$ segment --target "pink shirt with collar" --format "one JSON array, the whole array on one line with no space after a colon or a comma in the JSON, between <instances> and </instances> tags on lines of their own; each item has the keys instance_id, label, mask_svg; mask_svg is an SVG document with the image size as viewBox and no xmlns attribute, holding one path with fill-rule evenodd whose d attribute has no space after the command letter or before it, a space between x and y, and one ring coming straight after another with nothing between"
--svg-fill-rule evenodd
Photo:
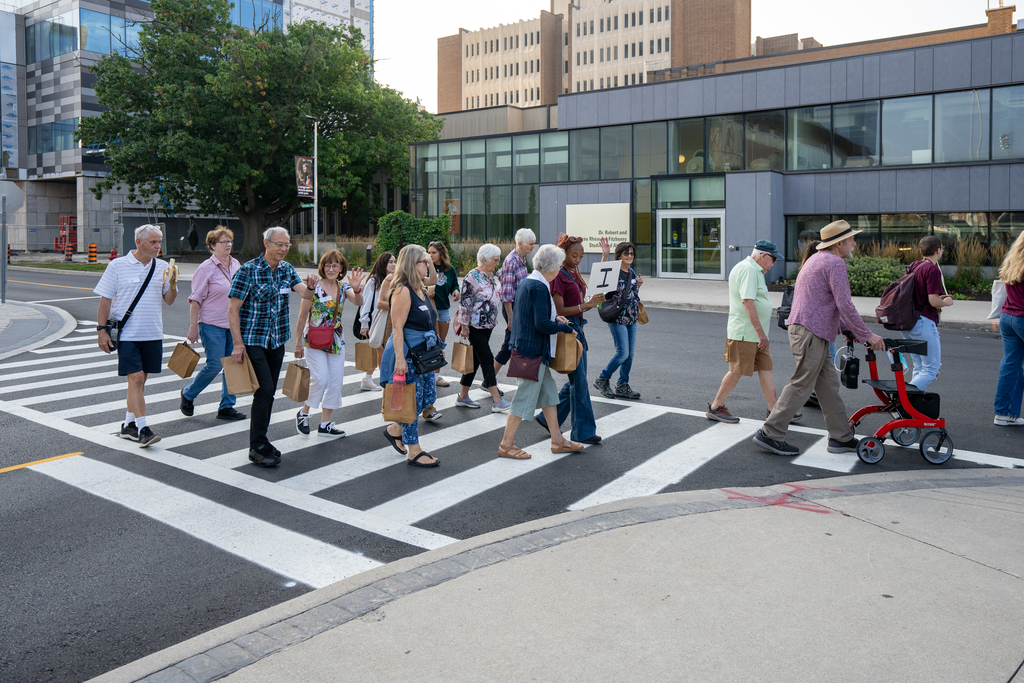
<instances>
[{"instance_id":1,"label":"pink shirt with collar","mask_svg":"<svg viewBox=\"0 0 1024 683\"><path fill-rule=\"evenodd\" d=\"M214 255L198 266L192 277L189 301L200 303L199 322L225 329L229 328L228 317L228 295L233 277L241 265L234 257L230 257L229 265L226 269Z\"/></svg>"},{"instance_id":2,"label":"pink shirt with collar","mask_svg":"<svg viewBox=\"0 0 1024 683\"><path fill-rule=\"evenodd\" d=\"M823 250L810 257L800 270L795 284L793 305L786 324L800 324L819 338L832 341L845 329L850 330L858 341L867 341L872 334L858 313L852 301L847 268L844 259L829 251Z\"/></svg>"}]
</instances>

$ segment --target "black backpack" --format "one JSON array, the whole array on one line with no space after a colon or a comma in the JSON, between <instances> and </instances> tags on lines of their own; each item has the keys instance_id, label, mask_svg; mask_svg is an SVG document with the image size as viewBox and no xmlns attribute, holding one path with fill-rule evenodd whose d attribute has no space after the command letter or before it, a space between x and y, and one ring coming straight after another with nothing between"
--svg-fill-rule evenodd
<instances>
[{"instance_id":1,"label":"black backpack","mask_svg":"<svg viewBox=\"0 0 1024 683\"><path fill-rule=\"evenodd\" d=\"M876 308L876 321L887 329L897 331L905 331L913 328L920 316L920 312L916 306L915 299L915 274L919 261L906 267L905 275L888 285L882 293L880 304Z\"/></svg>"},{"instance_id":2,"label":"black backpack","mask_svg":"<svg viewBox=\"0 0 1024 683\"><path fill-rule=\"evenodd\" d=\"M788 326L785 321L791 313L795 290L794 285L788 285L784 291L781 304L778 309L778 325L782 330L787 330Z\"/></svg>"}]
</instances>

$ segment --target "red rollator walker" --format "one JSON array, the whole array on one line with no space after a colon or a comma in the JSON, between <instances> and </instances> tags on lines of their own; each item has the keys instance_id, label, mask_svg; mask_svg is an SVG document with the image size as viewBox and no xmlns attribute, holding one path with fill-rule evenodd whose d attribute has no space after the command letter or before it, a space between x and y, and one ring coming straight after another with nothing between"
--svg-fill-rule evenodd
<instances>
[{"instance_id":1,"label":"red rollator walker","mask_svg":"<svg viewBox=\"0 0 1024 683\"><path fill-rule=\"evenodd\" d=\"M864 463L873 464L879 462L884 455L884 440L890 437L897 445L907 447L919 441L919 450L926 461L936 465L945 463L953 454L953 443L945 428L945 421L940 416L940 400L938 394L924 392L906 383L904 376L905 363L902 354L927 355L927 342L907 339L884 339L886 351L890 356L894 380L879 380L875 352L868 348L865 358L869 366L870 378L862 382L871 386L881 403L864 407L854 413L848 421L854 430L866 416L875 413L887 414L892 418L869 436L860 440L857 447L857 455ZM849 359L842 373L842 383L849 388L857 388L859 363L853 354L854 342L852 334L846 332Z\"/></svg>"}]
</instances>

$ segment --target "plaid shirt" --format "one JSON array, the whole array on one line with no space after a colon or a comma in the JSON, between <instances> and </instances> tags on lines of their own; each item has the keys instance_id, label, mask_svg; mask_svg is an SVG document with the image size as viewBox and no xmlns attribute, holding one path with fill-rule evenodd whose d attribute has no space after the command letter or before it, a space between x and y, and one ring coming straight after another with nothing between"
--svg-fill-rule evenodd
<instances>
[{"instance_id":1,"label":"plaid shirt","mask_svg":"<svg viewBox=\"0 0 1024 683\"><path fill-rule=\"evenodd\" d=\"M514 303L516 292L519 286L528 275L527 267L517 251L513 250L506 258L501 268L500 279L501 284L499 293L501 303Z\"/></svg>"},{"instance_id":2,"label":"plaid shirt","mask_svg":"<svg viewBox=\"0 0 1024 683\"><path fill-rule=\"evenodd\" d=\"M228 297L244 300L239 313L242 339L245 345L274 349L283 345L290 337L289 295L293 288L302 282L293 266L284 261L280 261L276 269L272 269L262 255L241 266L233 278Z\"/></svg>"}]
</instances>

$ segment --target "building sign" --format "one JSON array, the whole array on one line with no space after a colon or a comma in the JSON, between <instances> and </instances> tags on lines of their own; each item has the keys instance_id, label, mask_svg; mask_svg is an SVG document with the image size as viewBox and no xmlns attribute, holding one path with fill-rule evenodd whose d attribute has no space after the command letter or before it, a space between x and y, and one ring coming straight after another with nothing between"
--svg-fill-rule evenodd
<instances>
[{"instance_id":1,"label":"building sign","mask_svg":"<svg viewBox=\"0 0 1024 683\"><path fill-rule=\"evenodd\" d=\"M443 212L450 216L450 226L449 230L450 234L460 234L460 200L456 199L445 199Z\"/></svg>"},{"instance_id":2,"label":"building sign","mask_svg":"<svg viewBox=\"0 0 1024 683\"><path fill-rule=\"evenodd\" d=\"M585 253L601 253L600 239L606 237L613 251L617 244L630 240L630 228L629 203L603 204L566 205L566 234L582 238Z\"/></svg>"},{"instance_id":3,"label":"building sign","mask_svg":"<svg viewBox=\"0 0 1024 683\"><path fill-rule=\"evenodd\" d=\"M297 188L297 193L299 197L313 197L313 161L312 157L295 156L295 168Z\"/></svg>"}]
</instances>

